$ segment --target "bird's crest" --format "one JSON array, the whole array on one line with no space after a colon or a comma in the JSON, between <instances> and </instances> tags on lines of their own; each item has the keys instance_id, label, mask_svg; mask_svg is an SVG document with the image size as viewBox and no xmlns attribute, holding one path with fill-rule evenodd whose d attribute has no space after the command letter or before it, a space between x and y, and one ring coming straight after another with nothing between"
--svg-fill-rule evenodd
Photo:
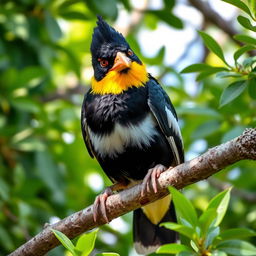
<instances>
[{"instance_id":1,"label":"bird's crest","mask_svg":"<svg viewBox=\"0 0 256 256\"><path fill-rule=\"evenodd\" d=\"M97 18L98 18L97 25L98 26L94 28L93 38L92 36L91 50L92 54L93 54L99 50L100 48L104 43L116 45L128 45L125 39L122 34L118 32L106 22L104 21L102 17L98 15Z\"/></svg>"}]
</instances>

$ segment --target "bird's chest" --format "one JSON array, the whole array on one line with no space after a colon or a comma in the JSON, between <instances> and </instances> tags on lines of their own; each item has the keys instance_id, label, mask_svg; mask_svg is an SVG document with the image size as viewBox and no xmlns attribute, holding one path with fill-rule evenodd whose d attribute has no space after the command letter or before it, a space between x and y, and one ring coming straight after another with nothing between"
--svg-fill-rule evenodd
<instances>
[{"instance_id":1,"label":"bird's chest","mask_svg":"<svg viewBox=\"0 0 256 256\"><path fill-rule=\"evenodd\" d=\"M143 119L146 115L149 110L147 103L147 93L146 88L132 88L125 92L121 94L107 94L103 95L97 94L88 94L86 99L85 112L87 123L89 127L93 132L101 135L106 134L110 134L116 129L116 125L126 126L131 123L131 124L135 124Z\"/></svg>"},{"instance_id":2,"label":"bird's chest","mask_svg":"<svg viewBox=\"0 0 256 256\"><path fill-rule=\"evenodd\" d=\"M95 97L87 107L87 120L89 136L95 152L102 157L107 156L114 157L125 151L127 147L137 147L142 148L150 145L156 133L155 126L156 126L156 122L153 116L150 112L147 103L147 98L145 93L137 91L137 95L135 92L119 95L104 95L100 97Z\"/></svg>"},{"instance_id":3,"label":"bird's chest","mask_svg":"<svg viewBox=\"0 0 256 256\"><path fill-rule=\"evenodd\" d=\"M89 127L89 133L90 139L95 151L99 156L103 158L106 156L113 158L125 152L127 148L134 148L143 150L148 147L150 147L150 145L153 141L156 134L157 135L156 127L156 123L151 113L149 113L139 121L135 123L128 122L124 124L118 122L114 123L113 128L110 133L101 134L93 132Z\"/></svg>"}]
</instances>

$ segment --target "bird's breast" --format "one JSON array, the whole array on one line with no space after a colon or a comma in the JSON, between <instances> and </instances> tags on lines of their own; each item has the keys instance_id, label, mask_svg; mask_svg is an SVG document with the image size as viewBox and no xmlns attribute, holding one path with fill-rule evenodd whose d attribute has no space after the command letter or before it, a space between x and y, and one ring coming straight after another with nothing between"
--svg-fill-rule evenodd
<instances>
[{"instance_id":1,"label":"bird's breast","mask_svg":"<svg viewBox=\"0 0 256 256\"><path fill-rule=\"evenodd\" d=\"M122 124L118 122L115 123L111 133L107 134L101 134L93 132L89 126L89 133L90 139L95 151L102 157L107 156L113 158L125 151L126 147L135 147L143 149L150 146L151 142L153 142L154 138L157 134L156 121L152 114L148 113L142 120L134 124L130 123Z\"/></svg>"}]
</instances>

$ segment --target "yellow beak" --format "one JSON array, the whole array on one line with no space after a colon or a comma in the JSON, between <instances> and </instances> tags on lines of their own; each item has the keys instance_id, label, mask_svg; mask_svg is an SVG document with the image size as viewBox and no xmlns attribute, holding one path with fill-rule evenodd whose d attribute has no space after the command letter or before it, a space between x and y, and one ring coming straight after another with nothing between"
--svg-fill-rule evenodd
<instances>
[{"instance_id":1,"label":"yellow beak","mask_svg":"<svg viewBox=\"0 0 256 256\"><path fill-rule=\"evenodd\" d=\"M124 69L129 68L131 66L131 62L130 58L127 57L125 53L119 52L117 52L114 62L114 64L110 70L111 71L115 70L116 71L120 71Z\"/></svg>"}]
</instances>

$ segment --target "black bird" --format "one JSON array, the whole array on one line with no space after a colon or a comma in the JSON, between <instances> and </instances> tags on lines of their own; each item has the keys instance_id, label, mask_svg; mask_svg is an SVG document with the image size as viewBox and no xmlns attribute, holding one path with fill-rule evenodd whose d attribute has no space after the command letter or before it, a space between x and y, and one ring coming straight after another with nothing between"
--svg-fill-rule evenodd
<instances>
[{"instance_id":1,"label":"black bird","mask_svg":"<svg viewBox=\"0 0 256 256\"><path fill-rule=\"evenodd\" d=\"M97 159L103 170L114 184L97 197L94 204L94 217L95 221L101 214L108 223L105 207L105 201L112 191L122 189L143 180L143 186L142 195L152 186L155 192L157 191L156 180L167 167L178 165L184 161L183 144L176 112L168 96L156 79L147 72L145 66L132 50L123 35L107 24L102 18L98 17L97 25L94 29L91 46L92 64L94 71L91 87L84 97L81 116L82 133L89 155ZM153 252L162 244L176 242L178 238L177 233L159 226L160 222L171 221L176 221L176 217L174 207L169 196L134 211L133 229L135 247L138 253L147 254Z\"/></svg>"}]
</instances>

